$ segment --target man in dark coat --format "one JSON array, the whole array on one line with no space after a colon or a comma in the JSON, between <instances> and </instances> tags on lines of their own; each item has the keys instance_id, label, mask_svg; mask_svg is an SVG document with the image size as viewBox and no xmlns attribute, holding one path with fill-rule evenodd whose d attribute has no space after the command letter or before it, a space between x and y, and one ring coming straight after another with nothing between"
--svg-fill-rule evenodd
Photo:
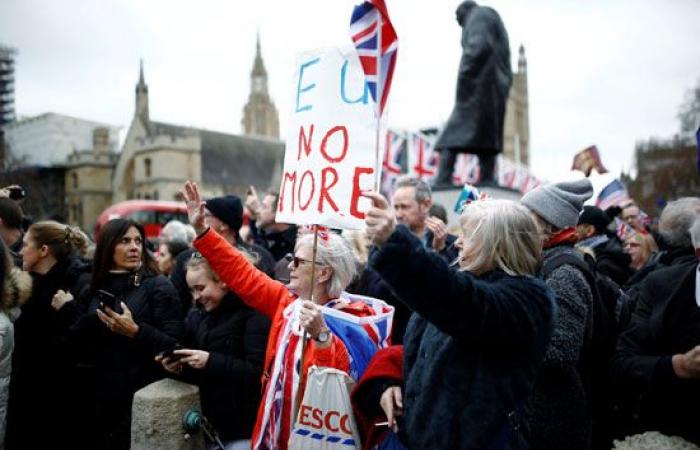
<instances>
[{"instance_id":1,"label":"man in dark coat","mask_svg":"<svg viewBox=\"0 0 700 450\"><path fill-rule=\"evenodd\" d=\"M451 178L457 153L471 153L479 156L482 183L490 184L494 182L495 157L503 150L503 127L507 100L512 81L508 35L498 13L491 8L477 5L474 1L464 1L456 10L457 22L463 27L461 42L463 50L458 75L455 106L447 123L437 140L436 148L440 153L440 169L436 185L452 185Z\"/></svg>"}]
</instances>

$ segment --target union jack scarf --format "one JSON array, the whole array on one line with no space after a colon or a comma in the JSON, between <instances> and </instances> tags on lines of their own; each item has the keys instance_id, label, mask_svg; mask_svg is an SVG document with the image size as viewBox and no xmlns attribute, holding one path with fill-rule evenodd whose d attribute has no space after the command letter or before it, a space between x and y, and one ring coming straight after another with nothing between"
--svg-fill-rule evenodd
<instances>
[{"instance_id":1,"label":"union jack scarf","mask_svg":"<svg viewBox=\"0 0 700 450\"><path fill-rule=\"evenodd\" d=\"M297 398L297 394L302 363L301 359L303 335L303 329L299 320L299 313L303 299L298 299L288 305L283 312L283 323L276 346L277 350L266 390L263 395L264 408L260 433L252 448L264 450L281 449L287 448L290 431L295 419L292 402ZM326 323L332 333L343 341L350 357L350 376L356 381L360 378L376 351L389 345L393 320L394 308L383 301L373 298L349 294L344 292L340 297L325 304L321 308ZM365 302L374 314L361 317L342 311L354 302Z\"/></svg>"}]
</instances>

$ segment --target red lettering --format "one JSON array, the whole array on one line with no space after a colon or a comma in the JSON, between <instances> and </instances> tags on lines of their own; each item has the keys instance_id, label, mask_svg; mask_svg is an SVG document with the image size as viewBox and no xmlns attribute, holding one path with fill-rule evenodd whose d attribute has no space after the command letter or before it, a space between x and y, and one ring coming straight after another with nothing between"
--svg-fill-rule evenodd
<instances>
[{"instance_id":1,"label":"red lettering","mask_svg":"<svg viewBox=\"0 0 700 450\"><path fill-rule=\"evenodd\" d=\"M333 411L331 411L326 414L325 419L325 427L329 430L333 432L336 432L340 429L337 427L333 427L330 419L334 416L340 417L340 413Z\"/></svg>"},{"instance_id":2,"label":"red lettering","mask_svg":"<svg viewBox=\"0 0 700 450\"><path fill-rule=\"evenodd\" d=\"M350 430L347 423L349 418L350 417L346 414L341 417L340 423L340 427L342 431L349 435L353 435L352 430Z\"/></svg>"},{"instance_id":3,"label":"red lettering","mask_svg":"<svg viewBox=\"0 0 700 450\"><path fill-rule=\"evenodd\" d=\"M314 420L314 422L310 425L314 428L320 429L321 428L323 424L322 417L322 412L319 408L314 408L312 412L312 416Z\"/></svg>"},{"instance_id":4,"label":"red lettering","mask_svg":"<svg viewBox=\"0 0 700 450\"><path fill-rule=\"evenodd\" d=\"M300 423L304 425L310 425L310 423L306 420L308 416L308 412L312 411L311 410L311 407L307 405L302 405L300 409L300 413L301 417L300 419Z\"/></svg>"},{"instance_id":5,"label":"red lettering","mask_svg":"<svg viewBox=\"0 0 700 450\"><path fill-rule=\"evenodd\" d=\"M370 174L374 173L374 169L366 167L356 167L354 172L353 181L353 187L350 207L350 211L351 215L357 218L361 219L365 219L365 214L358 210L358 205L361 192L360 185L360 177L364 174Z\"/></svg>"},{"instance_id":6,"label":"red lettering","mask_svg":"<svg viewBox=\"0 0 700 450\"><path fill-rule=\"evenodd\" d=\"M298 147L298 155L297 160L300 160L301 156L302 150L303 149L307 157L308 157L311 152L311 145L313 136L314 128L314 124L310 124L308 139L303 126L301 126L299 130Z\"/></svg>"},{"instance_id":7,"label":"red lettering","mask_svg":"<svg viewBox=\"0 0 700 450\"><path fill-rule=\"evenodd\" d=\"M324 198L326 201L335 212L338 212L338 207L329 194L329 189L333 187L338 181L338 174L336 170L332 167L327 167L322 169L321 178L322 176L318 205L318 211L323 213ZM327 176L328 174L332 175L334 179L329 184Z\"/></svg>"},{"instance_id":8,"label":"red lettering","mask_svg":"<svg viewBox=\"0 0 700 450\"><path fill-rule=\"evenodd\" d=\"M291 188L291 195L290 193L291 201L291 211L293 214L295 207L295 203L294 194L296 190L296 171L290 173L286 172L284 173L283 178L278 205L278 212L283 212L284 208L284 202L287 183L288 179L292 183Z\"/></svg>"},{"instance_id":9,"label":"red lettering","mask_svg":"<svg viewBox=\"0 0 700 450\"><path fill-rule=\"evenodd\" d=\"M322 140L320 150L323 156L328 162L332 163L336 163L341 161L346 155L348 147L348 133L346 127L342 126L335 126L327 132ZM334 158L327 153L326 149L327 141L329 137L338 131L342 132L343 138L343 145L342 150L339 156Z\"/></svg>"},{"instance_id":10,"label":"red lettering","mask_svg":"<svg viewBox=\"0 0 700 450\"><path fill-rule=\"evenodd\" d=\"M301 211L305 211L308 207L313 197L315 190L315 182L313 174L310 170L306 170L303 174L300 180L299 187L297 193L299 207ZM304 186L304 182L307 178L307 174L310 178L311 182L311 186L307 201L303 203L301 198L302 192Z\"/></svg>"}]
</instances>

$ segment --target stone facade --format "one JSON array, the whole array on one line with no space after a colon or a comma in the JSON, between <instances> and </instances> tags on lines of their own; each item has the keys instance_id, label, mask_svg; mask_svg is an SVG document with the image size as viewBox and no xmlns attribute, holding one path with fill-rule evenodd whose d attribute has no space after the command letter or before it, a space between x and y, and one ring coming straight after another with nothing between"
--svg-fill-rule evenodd
<instances>
[{"instance_id":1,"label":"stone facade","mask_svg":"<svg viewBox=\"0 0 700 450\"><path fill-rule=\"evenodd\" d=\"M226 194L244 195L250 184L263 191L279 182L284 154L284 143L278 140L278 121L274 105L267 95L266 76L258 50L253 73L264 75L263 91L251 92L251 99L260 99L261 92L265 94L268 107L265 111L272 119L265 128L275 138L263 135L240 136L152 121L149 115L148 90L141 65L138 83L136 87L135 111L112 179L113 202L134 199L178 200L184 182L189 179L200 183L204 196L216 196ZM263 103L256 103L258 109Z\"/></svg>"},{"instance_id":2,"label":"stone facade","mask_svg":"<svg viewBox=\"0 0 700 450\"><path fill-rule=\"evenodd\" d=\"M519 48L518 71L514 73L512 85L506 107L506 114L504 128L504 143L503 156L517 164L529 168L530 156L529 111L528 89L527 76L527 64L524 47L521 45Z\"/></svg>"},{"instance_id":3,"label":"stone facade","mask_svg":"<svg viewBox=\"0 0 700 450\"><path fill-rule=\"evenodd\" d=\"M251 90L248 101L243 110L242 128L245 135L252 136L261 136L279 139L279 119L277 110L268 93L268 83L267 74L261 54L260 44L260 40L258 35L255 60L251 74Z\"/></svg>"},{"instance_id":4,"label":"stone facade","mask_svg":"<svg viewBox=\"0 0 700 450\"><path fill-rule=\"evenodd\" d=\"M75 151L68 156L65 174L65 187L67 218L68 223L77 225L87 232L91 232L94 228L97 217L111 202L112 198L111 183L113 168L118 156L113 152L109 139L109 129L102 127L98 127L93 130L93 148L89 150Z\"/></svg>"}]
</instances>

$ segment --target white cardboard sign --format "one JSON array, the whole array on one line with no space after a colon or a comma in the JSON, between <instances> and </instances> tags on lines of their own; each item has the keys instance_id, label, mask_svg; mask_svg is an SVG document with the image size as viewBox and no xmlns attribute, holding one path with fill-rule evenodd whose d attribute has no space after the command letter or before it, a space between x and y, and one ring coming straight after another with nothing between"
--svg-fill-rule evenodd
<instances>
[{"instance_id":1,"label":"white cardboard sign","mask_svg":"<svg viewBox=\"0 0 700 450\"><path fill-rule=\"evenodd\" d=\"M344 229L360 229L364 227L364 214L370 205L369 200L359 195L364 191L373 189L377 164L375 148L376 130L377 125L373 101L366 85L363 72L354 46L304 52L298 56L295 67L291 116L287 140L276 222L306 225L315 224Z\"/></svg>"}]
</instances>

